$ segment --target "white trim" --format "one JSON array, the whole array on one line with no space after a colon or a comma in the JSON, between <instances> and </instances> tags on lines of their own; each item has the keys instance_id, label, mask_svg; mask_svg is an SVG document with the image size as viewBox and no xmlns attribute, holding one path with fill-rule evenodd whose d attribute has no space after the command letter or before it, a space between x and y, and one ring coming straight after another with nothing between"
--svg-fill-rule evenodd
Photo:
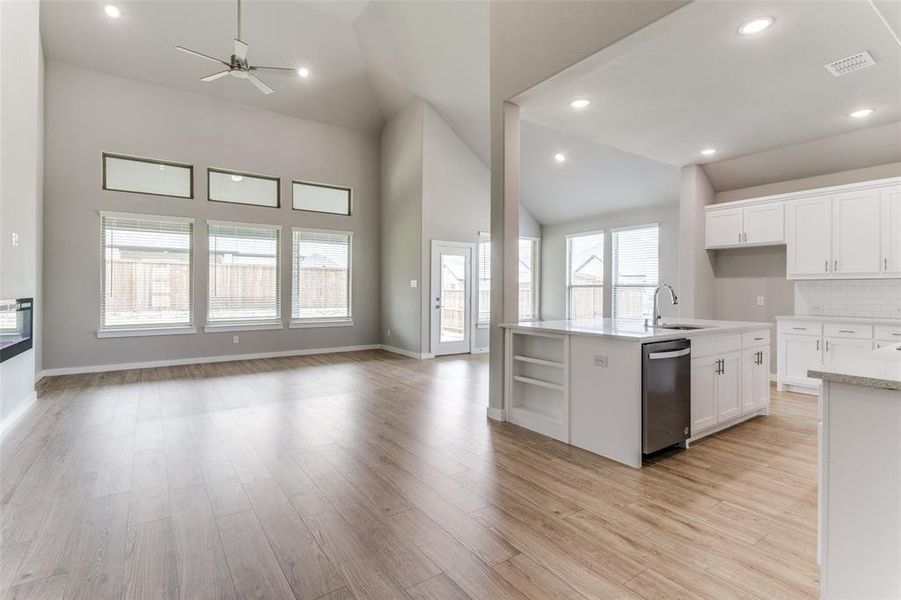
<instances>
[{"instance_id":1,"label":"white trim","mask_svg":"<svg viewBox=\"0 0 901 600\"><path fill-rule=\"evenodd\" d=\"M289 328L293 329L304 328L315 328L338 327L345 327L354 325L353 319L336 319L334 320L311 320L307 321L301 320L291 320L289 323Z\"/></svg>"},{"instance_id":2,"label":"white trim","mask_svg":"<svg viewBox=\"0 0 901 600\"><path fill-rule=\"evenodd\" d=\"M115 218L138 219L160 221L166 221L180 223L195 223L195 218L191 217L172 216L156 214L136 213L120 212L103 210L99 210L99 215L104 218Z\"/></svg>"},{"instance_id":3,"label":"white trim","mask_svg":"<svg viewBox=\"0 0 901 600\"><path fill-rule=\"evenodd\" d=\"M476 347L471 350L470 354L482 354L489 353L490 350L489 347Z\"/></svg>"},{"instance_id":4,"label":"white trim","mask_svg":"<svg viewBox=\"0 0 901 600\"><path fill-rule=\"evenodd\" d=\"M233 227L277 230L281 231L284 227L283 225L275 225L259 223L238 222L206 219L205 221L208 226Z\"/></svg>"},{"instance_id":5,"label":"white trim","mask_svg":"<svg viewBox=\"0 0 901 600\"><path fill-rule=\"evenodd\" d=\"M487 414L488 418L498 421L507 421L504 409L488 406L487 409Z\"/></svg>"},{"instance_id":6,"label":"white trim","mask_svg":"<svg viewBox=\"0 0 901 600\"><path fill-rule=\"evenodd\" d=\"M490 322L478 322L474 325L476 329L489 329L490 327Z\"/></svg>"},{"instance_id":7,"label":"white trim","mask_svg":"<svg viewBox=\"0 0 901 600\"><path fill-rule=\"evenodd\" d=\"M0 422L0 438L17 422L21 419L26 412L35 404L37 397L37 392L31 391L25 400L21 402L20 406Z\"/></svg>"},{"instance_id":8,"label":"white trim","mask_svg":"<svg viewBox=\"0 0 901 600\"><path fill-rule=\"evenodd\" d=\"M240 322L230 323L226 322L220 323L209 323L203 327L205 333L249 331L280 330L284 328L284 323L280 321L276 322L269 322L261 321L259 322Z\"/></svg>"},{"instance_id":9,"label":"white trim","mask_svg":"<svg viewBox=\"0 0 901 600\"><path fill-rule=\"evenodd\" d=\"M901 177L890 177L887 178L823 187L757 197L734 201L717 203L705 206L705 210L718 210L758 204L793 200L813 196L832 194L847 191L854 191L887 186L901 183Z\"/></svg>"},{"instance_id":10,"label":"white trim","mask_svg":"<svg viewBox=\"0 0 901 600\"><path fill-rule=\"evenodd\" d=\"M386 351L404 356L410 358L421 360L431 359L435 356L430 353L420 353L388 345L382 344L381 349Z\"/></svg>"},{"instance_id":11,"label":"white trim","mask_svg":"<svg viewBox=\"0 0 901 600\"><path fill-rule=\"evenodd\" d=\"M100 329L96 331L97 338L137 337L167 335L173 335L194 334L197 332L195 326L179 326L177 327L158 327L136 328L114 329Z\"/></svg>"},{"instance_id":12,"label":"white trim","mask_svg":"<svg viewBox=\"0 0 901 600\"><path fill-rule=\"evenodd\" d=\"M335 234L340 234L344 235L353 236L355 231L343 229L334 229L316 228L297 226L291 226L292 233L295 231L300 231L316 233ZM348 216L346 215L340 215L343 216Z\"/></svg>"},{"instance_id":13,"label":"white trim","mask_svg":"<svg viewBox=\"0 0 901 600\"><path fill-rule=\"evenodd\" d=\"M351 352L381 349L379 344L318 348L233 355L225 355L153 361L147 361L101 365L95 365L46 369L42 372L42 376L54 376L149 368L225 362L272 358Z\"/></svg>"}]
</instances>

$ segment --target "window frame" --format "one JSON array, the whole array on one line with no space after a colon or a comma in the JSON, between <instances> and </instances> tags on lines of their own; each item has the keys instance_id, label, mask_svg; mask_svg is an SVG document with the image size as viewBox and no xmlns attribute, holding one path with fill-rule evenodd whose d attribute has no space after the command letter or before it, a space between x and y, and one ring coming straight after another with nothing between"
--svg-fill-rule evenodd
<instances>
[{"instance_id":1,"label":"window frame","mask_svg":"<svg viewBox=\"0 0 901 600\"><path fill-rule=\"evenodd\" d=\"M206 219L207 259L206 310L204 332L248 331L261 330L278 330L284 328L282 309L283 290L282 281L283 253L282 240L283 225L227 221ZM263 229L270 229L278 232L276 247L276 267L278 296L276 300L277 317L273 319L218 321L210 321L210 287L209 279L211 270L210 259L212 255L209 251L210 233L210 226L218 226Z\"/></svg>"},{"instance_id":2,"label":"window frame","mask_svg":"<svg viewBox=\"0 0 901 600\"><path fill-rule=\"evenodd\" d=\"M478 241L476 245L475 277L474 278L476 283L475 287L476 309L474 324L477 329L484 329L490 327L490 284L489 287L489 295L488 310L489 316L488 320L480 320L482 310L481 301L481 276L482 244L486 243L491 246L490 232L478 231ZM491 262L488 265L489 281L490 283ZM488 255L489 259L491 255L489 251Z\"/></svg>"},{"instance_id":3,"label":"window frame","mask_svg":"<svg viewBox=\"0 0 901 600\"><path fill-rule=\"evenodd\" d=\"M531 236L519 236L518 241L527 240L532 243L533 262L532 269L532 302L534 315L526 321L537 321L541 320L540 305L540 291L541 279L540 275L541 265L541 237ZM523 321L522 315L517 314L518 320ZM520 258L518 250L517 255L517 265ZM519 293L519 281L516 289ZM519 305L517 300L517 310Z\"/></svg>"},{"instance_id":4,"label":"window frame","mask_svg":"<svg viewBox=\"0 0 901 600\"><path fill-rule=\"evenodd\" d=\"M291 209L295 211L330 215L342 217L350 217L353 213L353 200L354 196L352 187L348 186L343 186L310 181L306 180L301 180L291 179ZM348 192L348 205L346 213L342 213L326 211L320 211L308 209L296 208L294 204L295 197L294 188L295 184L324 188L340 190Z\"/></svg>"},{"instance_id":5,"label":"window frame","mask_svg":"<svg viewBox=\"0 0 901 600\"><path fill-rule=\"evenodd\" d=\"M355 232L351 230L343 230L305 227L291 227L291 286L289 328L309 328L330 327L353 326L353 240ZM348 302L347 300L348 313L346 317L310 318L298 318L294 316L294 305L296 290L294 285L295 253L294 241L296 232L302 232L338 235L346 235L348 240L347 282Z\"/></svg>"},{"instance_id":6,"label":"window frame","mask_svg":"<svg viewBox=\"0 0 901 600\"><path fill-rule=\"evenodd\" d=\"M571 292L574 287L572 283L571 244L573 238L584 237L595 235L603 235L604 270L605 268L604 279L602 289L607 288L606 273L606 253L608 237L606 229L597 229L593 230L583 231L566 234L565 239L565 316L566 320L572 319L571 310ZM581 288L594 288L599 286L577 286ZM602 297L606 295L606 290L603 290ZM606 298L603 309L606 309Z\"/></svg>"},{"instance_id":7,"label":"window frame","mask_svg":"<svg viewBox=\"0 0 901 600\"><path fill-rule=\"evenodd\" d=\"M99 322L96 334L98 338L129 337L167 335L192 334L196 333L196 311L194 287L195 283L195 254L197 235L194 218L190 217L109 211L101 210L99 214L100 236L100 259L101 281L99 311ZM105 298L107 290L106 269L106 245L104 235L104 221L107 217L112 218L153 220L158 221L165 221L190 225L189 241L190 239L188 267L189 323L181 324L116 326L110 327L104 325L104 316Z\"/></svg>"},{"instance_id":8,"label":"window frame","mask_svg":"<svg viewBox=\"0 0 901 600\"><path fill-rule=\"evenodd\" d=\"M238 171L216 167L207 167L207 201L220 203L229 205L250 206L268 209L281 209L281 177L266 175L258 173ZM276 205L272 206L247 202L240 202L225 200L213 199L211 196L211 173L217 173L227 175L237 175L243 177L248 177L268 180L276 182Z\"/></svg>"},{"instance_id":9,"label":"window frame","mask_svg":"<svg viewBox=\"0 0 901 600\"><path fill-rule=\"evenodd\" d=\"M651 222L638 225L626 226L611 229L610 243L611 253L611 287L610 300L611 308L610 312L611 318L632 319L640 319L644 317L617 317L616 312L616 289L619 287L637 287L644 288L653 287L655 288L659 286L660 282L659 270L660 266L660 222ZM616 280L616 263L614 247L614 235L619 232L642 229L649 229L656 228L657 232L657 267L658 275L656 284L652 286L646 285L617 285Z\"/></svg>"},{"instance_id":10,"label":"window frame","mask_svg":"<svg viewBox=\"0 0 901 600\"><path fill-rule=\"evenodd\" d=\"M194 173L194 165L186 163L118 153L101 151L101 189L105 191L111 191L180 199L193 200L195 196L194 190L195 186ZM189 195L187 196L130 190L118 188L112 188L108 186L108 175L107 158L111 158L158 165L169 166L188 169L189 173Z\"/></svg>"}]
</instances>

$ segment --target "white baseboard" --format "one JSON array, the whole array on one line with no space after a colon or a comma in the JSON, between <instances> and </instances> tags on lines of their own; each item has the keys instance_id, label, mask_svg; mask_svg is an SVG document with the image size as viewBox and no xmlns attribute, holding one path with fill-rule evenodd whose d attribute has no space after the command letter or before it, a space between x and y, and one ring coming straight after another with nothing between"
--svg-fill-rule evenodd
<instances>
[{"instance_id":1,"label":"white baseboard","mask_svg":"<svg viewBox=\"0 0 901 600\"><path fill-rule=\"evenodd\" d=\"M471 350L471 354L480 354L489 353L489 348L487 347L483 347L479 348L474 348Z\"/></svg>"},{"instance_id":2,"label":"white baseboard","mask_svg":"<svg viewBox=\"0 0 901 600\"><path fill-rule=\"evenodd\" d=\"M37 396L36 392L32 390L27 399L23 401L17 409L0 422L0 439L6 431L10 428L35 404Z\"/></svg>"},{"instance_id":3,"label":"white baseboard","mask_svg":"<svg viewBox=\"0 0 901 600\"><path fill-rule=\"evenodd\" d=\"M385 351L420 360L435 358L434 355L429 353L420 353L384 344L379 347Z\"/></svg>"},{"instance_id":4,"label":"white baseboard","mask_svg":"<svg viewBox=\"0 0 901 600\"><path fill-rule=\"evenodd\" d=\"M506 421L505 410L498 408L489 406L487 409L487 416L493 420L502 421Z\"/></svg>"},{"instance_id":5,"label":"white baseboard","mask_svg":"<svg viewBox=\"0 0 901 600\"><path fill-rule=\"evenodd\" d=\"M383 347L378 344L322 348L244 354L188 358L166 360L135 362L46 369L40 373L40 377L89 373L185 365L236 361L258 359L349 352L378 349Z\"/></svg>"}]
</instances>

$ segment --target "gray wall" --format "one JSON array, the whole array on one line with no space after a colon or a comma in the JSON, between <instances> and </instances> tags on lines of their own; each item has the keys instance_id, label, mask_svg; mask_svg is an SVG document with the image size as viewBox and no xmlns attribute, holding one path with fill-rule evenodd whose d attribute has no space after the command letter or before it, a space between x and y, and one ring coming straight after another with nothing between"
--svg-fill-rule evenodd
<instances>
[{"instance_id":1,"label":"gray wall","mask_svg":"<svg viewBox=\"0 0 901 600\"><path fill-rule=\"evenodd\" d=\"M566 308L565 292L566 276L566 235L605 229L605 262L604 317L611 317L612 299L612 285L605 284L612 281L612 238L610 230L615 228L659 223L659 282L677 286L679 270L678 256L679 236L679 207L674 204L606 214L592 219L567 224L547 225L542 228L541 273L541 318L548 320L565 318ZM661 315L672 316L679 313L665 299L661 304ZM680 299L683 291L677 288Z\"/></svg>"},{"instance_id":2,"label":"gray wall","mask_svg":"<svg viewBox=\"0 0 901 600\"><path fill-rule=\"evenodd\" d=\"M0 2L0 78L2 137L0 141L0 298L34 297L36 301L33 349L0 364L0 430L8 417L16 414L33 399L36 375L41 369L42 351L40 336L42 324L40 305L42 294L40 277L42 258L41 246L43 137L43 61L39 28L39 12L38 1L24 2ZM19 246L12 246L11 240L13 232L19 235Z\"/></svg>"},{"instance_id":3,"label":"gray wall","mask_svg":"<svg viewBox=\"0 0 901 600\"><path fill-rule=\"evenodd\" d=\"M49 61L46 74L45 225L45 369L121 363L379 344L379 147L376 135L302 120L184 92L114 77ZM290 226L353 230L353 327L345 327L241 332L239 345L232 344L232 333L184 335L97 339L101 289L99 210L187 216L197 219L195 241L195 324L204 325L207 272L205 218L284 225L282 249L282 311L285 321L290 315ZM195 198L191 200L100 190L100 158L102 150L175 160L195 165ZM278 209L207 202L206 170L207 165L281 176L282 207ZM352 186L354 193L354 214L350 217L299 212L290 208L290 183L292 178Z\"/></svg>"},{"instance_id":4,"label":"gray wall","mask_svg":"<svg viewBox=\"0 0 901 600\"><path fill-rule=\"evenodd\" d=\"M542 234L541 226L534 218L524 206L520 205L519 210L519 233L520 237L535 237L540 238Z\"/></svg>"},{"instance_id":5,"label":"gray wall","mask_svg":"<svg viewBox=\"0 0 901 600\"><path fill-rule=\"evenodd\" d=\"M715 318L714 253L705 249L706 241L706 219L705 206L713 203L715 192L700 165L686 165L681 171L679 215L679 283L680 299L679 316L693 318Z\"/></svg>"}]
</instances>

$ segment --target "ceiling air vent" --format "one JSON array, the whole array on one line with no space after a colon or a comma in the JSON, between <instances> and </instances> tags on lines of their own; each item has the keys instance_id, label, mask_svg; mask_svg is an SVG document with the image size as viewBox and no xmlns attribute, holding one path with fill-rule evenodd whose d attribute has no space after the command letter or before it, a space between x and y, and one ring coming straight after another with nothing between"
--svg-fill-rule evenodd
<instances>
[{"instance_id":1,"label":"ceiling air vent","mask_svg":"<svg viewBox=\"0 0 901 600\"><path fill-rule=\"evenodd\" d=\"M838 77L873 66L876 62L867 50L854 55L826 64L825 67L833 76Z\"/></svg>"}]
</instances>

